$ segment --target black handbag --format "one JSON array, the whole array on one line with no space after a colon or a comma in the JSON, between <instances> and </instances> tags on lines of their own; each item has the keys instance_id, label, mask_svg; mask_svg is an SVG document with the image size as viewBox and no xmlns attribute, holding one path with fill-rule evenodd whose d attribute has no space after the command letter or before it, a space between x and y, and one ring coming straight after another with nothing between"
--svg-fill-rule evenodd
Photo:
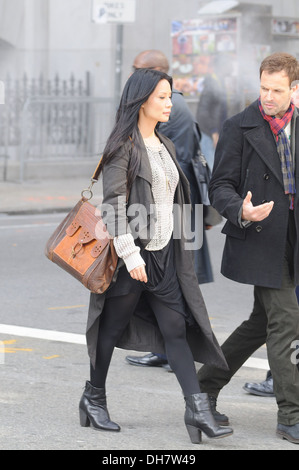
<instances>
[{"instance_id":1,"label":"black handbag","mask_svg":"<svg viewBox=\"0 0 299 470\"><path fill-rule=\"evenodd\" d=\"M195 121L194 126L194 131L197 147L197 151L191 160L193 171L197 184L201 199L201 203L203 204L204 208L203 215L204 213L204 224L207 226L213 226L221 223L223 219L216 209L213 208L210 203L208 191L211 178L211 171L204 155L201 150L200 144L201 134L197 123Z\"/></svg>"}]
</instances>

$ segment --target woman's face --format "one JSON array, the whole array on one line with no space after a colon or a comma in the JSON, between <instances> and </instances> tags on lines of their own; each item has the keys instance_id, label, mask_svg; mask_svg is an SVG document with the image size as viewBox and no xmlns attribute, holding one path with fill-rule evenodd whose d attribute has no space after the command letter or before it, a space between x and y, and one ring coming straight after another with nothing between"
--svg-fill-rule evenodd
<instances>
[{"instance_id":1,"label":"woman's face","mask_svg":"<svg viewBox=\"0 0 299 470\"><path fill-rule=\"evenodd\" d=\"M159 122L168 122L172 106L171 96L172 94L171 88L169 83L166 79L162 79L158 84L155 89L146 102L144 102L140 109L139 118L147 119L152 121L156 123Z\"/></svg>"}]
</instances>

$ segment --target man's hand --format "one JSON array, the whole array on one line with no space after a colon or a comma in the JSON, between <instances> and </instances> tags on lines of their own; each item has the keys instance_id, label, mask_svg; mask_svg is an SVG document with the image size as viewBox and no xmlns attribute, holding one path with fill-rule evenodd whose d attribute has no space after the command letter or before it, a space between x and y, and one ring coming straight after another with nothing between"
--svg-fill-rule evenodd
<instances>
[{"instance_id":1,"label":"man's hand","mask_svg":"<svg viewBox=\"0 0 299 470\"><path fill-rule=\"evenodd\" d=\"M265 203L262 204L254 207L251 201L252 197L252 194L249 190L243 202L242 219L248 221L256 222L261 221L268 217L273 207L274 203L273 201Z\"/></svg>"},{"instance_id":2,"label":"man's hand","mask_svg":"<svg viewBox=\"0 0 299 470\"><path fill-rule=\"evenodd\" d=\"M146 266L143 265L139 266L130 271L130 274L133 279L143 282L147 283L147 277L145 267Z\"/></svg>"}]
</instances>

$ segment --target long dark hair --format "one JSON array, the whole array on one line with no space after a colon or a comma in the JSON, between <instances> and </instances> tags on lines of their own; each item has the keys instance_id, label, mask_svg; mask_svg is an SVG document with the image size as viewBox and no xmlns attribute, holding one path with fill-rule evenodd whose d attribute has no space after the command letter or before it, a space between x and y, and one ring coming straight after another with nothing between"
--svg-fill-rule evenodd
<instances>
[{"instance_id":1,"label":"long dark hair","mask_svg":"<svg viewBox=\"0 0 299 470\"><path fill-rule=\"evenodd\" d=\"M103 154L101 166L105 165L114 157L117 152L126 142L130 141L130 149L131 155L128 170L128 178L127 182L129 189L135 178L139 168L140 162L140 147L138 125L138 121L139 111L142 104L147 101L149 97L153 92L160 81L166 79L169 83L172 90L172 78L164 72L150 69L138 69L130 76L125 85L117 112L115 124L113 129L107 141Z\"/></svg>"}]
</instances>

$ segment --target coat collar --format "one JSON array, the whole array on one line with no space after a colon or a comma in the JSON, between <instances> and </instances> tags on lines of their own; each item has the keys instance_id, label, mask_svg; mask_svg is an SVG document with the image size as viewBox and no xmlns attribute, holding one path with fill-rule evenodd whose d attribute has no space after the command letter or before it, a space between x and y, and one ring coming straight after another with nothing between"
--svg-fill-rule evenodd
<instances>
[{"instance_id":1,"label":"coat collar","mask_svg":"<svg viewBox=\"0 0 299 470\"><path fill-rule=\"evenodd\" d=\"M140 147L141 156L140 163L137 175L147 181L152 185L152 173L149 160L147 154L146 148L144 142L140 133L139 134L139 138L137 143Z\"/></svg>"},{"instance_id":2,"label":"coat collar","mask_svg":"<svg viewBox=\"0 0 299 470\"><path fill-rule=\"evenodd\" d=\"M298 108L295 107L295 109L292 124L291 144L291 148L294 156L295 162L295 172L297 177L299 178L299 122L298 115L299 117Z\"/></svg>"},{"instance_id":3,"label":"coat collar","mask_svg":"<svg viewBox=\"0 0 299 470\"><path fill-rule=\"evenodd\" d=\"M283 180L280 159L277 150L276 142L269 125L263 118L259 110L257 99L253 104L246 108L243 114L241 122L241 127L245 128L244 136L254 149L256 152L269 168L280 182L283 185ZM293 148L296 148L295 154L296 162L296 171L299 175L299 138L296 138L297 134L299 137L299 120L297 120L298 113L296 107L292 122L293 129L295 130L294 144Z\"/></svg>"},{"instance_id":4,"label":"coat collar","mask_svg":"<svg viewBox=\"0 0 299 470\"><path fill-rule=\"evenodd\" d=\"M140 166L138 171L138 175L147 181L152 185L152 173L151 168L146 149L140 133L139 135L139 141L137 145L141 146L140 147L141 153L141 161ZM182 182L184 189L188 194L189 188L189 183L178 162L175 155L175 147L172 141L171 141L166 137L158 132L156 134L167 149L177 168L180 176L180 181Z\"/></svg>"}]
</instances>

